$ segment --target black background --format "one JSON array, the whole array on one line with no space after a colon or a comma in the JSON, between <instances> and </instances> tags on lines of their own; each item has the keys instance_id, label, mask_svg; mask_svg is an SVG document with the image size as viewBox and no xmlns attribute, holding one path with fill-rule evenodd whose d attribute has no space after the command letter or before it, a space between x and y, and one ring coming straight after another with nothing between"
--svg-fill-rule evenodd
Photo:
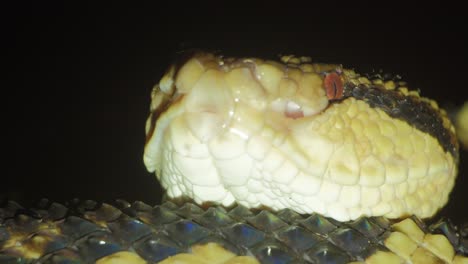
<instances>
[{"instance_id":1,"label":"black background","mask_svg":"<svg viewBox=\"0 0 468 264\"><path fill-rule=\"evenodd\" d=\"M105 201L121 198L131 201L138 200L151 204L160 202L161 190L154 176L146 172L142 160L145 121L148 113L150 91L178 51L190 48L216 50L228 55L265 57L272 58L279 53L311 56L317 62L340 63L363 72L375 69L402 75L412 87L421 89L423 95L436 99L441 105L451 108L459 106L467 99L467 46L466 17L461 6L445 4L410 7L405 5L372 6L342 5L336 1L324 2L320 5L310 3L263 1L226 5L221 2L187 4L180 2L169 4L156 1L151 5L140 5L127 1L121 4L83 3L78 5L40 1L36 3L23 2L3 9L2 20L3 72L5 76L2 83L3 119L3 169L1 173L0 198L8 197L26 204L44 197L60 202L75 197ZM467 190L467 152L461 152L462 164L456 187L444 212L458 223L468 221L466 210L468 199Z\"/></svg>"}]
</instances>

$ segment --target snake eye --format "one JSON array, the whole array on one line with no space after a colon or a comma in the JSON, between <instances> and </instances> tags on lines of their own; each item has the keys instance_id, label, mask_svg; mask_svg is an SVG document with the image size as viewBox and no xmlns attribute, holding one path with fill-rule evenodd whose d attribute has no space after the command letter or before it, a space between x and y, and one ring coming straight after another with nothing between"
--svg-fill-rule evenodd
<instances>
[{"instance_id":1,"label":"snake eye","mask_svg":"<svg viewBox=\"0 0 468 264\"><path fill-rule=\"evenodd\" d=\"M324 79L324 86L326 91L327 97L330 100L334 100L342 98L343 94L343 85L342 81L340 77L336 72L332 72L332 73L327 74Z\"/></svg>"}]
</instances>

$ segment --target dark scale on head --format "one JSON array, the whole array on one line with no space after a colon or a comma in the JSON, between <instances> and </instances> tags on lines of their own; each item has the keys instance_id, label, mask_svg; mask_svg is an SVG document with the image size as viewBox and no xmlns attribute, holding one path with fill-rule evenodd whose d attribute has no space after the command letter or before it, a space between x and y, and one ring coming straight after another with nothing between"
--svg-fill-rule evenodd
<instances>
[{"instance_id":1,"label":"dark scale on head","mask_svg":"<svg viewBox=\"0 0 468 264\"><path fill-rule=\"evenodd\" d=\"M385 89L382 85L370 84L361 84L357 85L350 83L346 83L342 100L352 97L358 100L362 100L369 104L372 108L379 108L392 117L406 122L421 131L429 134L438 140L444 151L451 153L455 160L458 160L458 143L455 134L450 131L449 128L444 127L443 117L441 112L431 106L429 102L424 101L420 97L412 95L407 96L403 94L398 89L392 90ZM332 103L339 103L339 100Z\"/></svg>"},{"instance_id":2,"label":"dark scale on head","mask_svg":"<svg viewBox=\"0 0 468 264\"><path fill-rule=\"evenodd\" d=\"M382 82L393 81L397 82L401 82L402 78L400 75L396 75L391 73L381 71L376 71L371 73L365 74L364 75L365 77L371 81L376 80L381 80Z\"/></svg>"}]
</instances>

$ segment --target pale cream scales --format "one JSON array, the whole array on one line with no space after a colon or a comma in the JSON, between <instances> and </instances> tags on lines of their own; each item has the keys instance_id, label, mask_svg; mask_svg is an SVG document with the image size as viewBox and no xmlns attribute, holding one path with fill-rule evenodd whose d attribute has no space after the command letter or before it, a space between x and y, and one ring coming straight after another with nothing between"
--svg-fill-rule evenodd
<instances>
[{"instance_id":1,"label":"pale cream scales","mask_svg":"<svg viewBox=\"0 0 468 264\"><path fill-rule=\"evenodd\" d=\"M184 196L198 203L213 202L227 206L237 203L250 207L265 206L275 209L290 208L300 213L317 212L341 221L354 219L362 215L380 215L394 218L416 213L419 217L429 217L446 203L456 175L456 159L442 148L437 139L402 120L393 118L379 108L370 106L367 102L350 97L330 105L329 98L343 94L335 89L342 83L370 83L370 81L336 65L312 64L307 58L284 57L282 63L255 59L236 59L200 53L190 59L178 69L172 67L152 92L151 114L148 120L144 161L149 171L154 171L171 198ZM333 82L330 96L324 86L324 79L330 71L334 76L326 82ZM384 89L393 89L392 83L387 83Z\"/></svg>"}]
</instances>

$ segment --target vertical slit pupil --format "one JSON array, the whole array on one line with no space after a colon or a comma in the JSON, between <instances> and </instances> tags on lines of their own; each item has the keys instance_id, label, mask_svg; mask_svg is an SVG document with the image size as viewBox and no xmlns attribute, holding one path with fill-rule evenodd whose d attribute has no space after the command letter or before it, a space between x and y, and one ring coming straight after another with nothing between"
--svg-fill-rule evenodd
<instances>
[{"instance_id":1,"label":"vertical slit pupil","mask_svg":"<svg viewBox=\"0 0 468 264\"><path fill-rule=\"evenodd\" d=\"M336 98L337 92L337 84L335 80L334 79L332 83L333 91L333 96L331 97Z\"/></svg>"},{"instance_id":2,"label":"vertical slit pupil","mask_svg":"<svg viewBox=\"0 0 468 264\"><path fill-rule=\"evenodd\" d=\"M326 90L327 98L331 100L336 99L340 99L343 95L343 85L339 75L337 73L333 72L326 75L324 81L324 85Z\"/></svg>"}]
</instances>

